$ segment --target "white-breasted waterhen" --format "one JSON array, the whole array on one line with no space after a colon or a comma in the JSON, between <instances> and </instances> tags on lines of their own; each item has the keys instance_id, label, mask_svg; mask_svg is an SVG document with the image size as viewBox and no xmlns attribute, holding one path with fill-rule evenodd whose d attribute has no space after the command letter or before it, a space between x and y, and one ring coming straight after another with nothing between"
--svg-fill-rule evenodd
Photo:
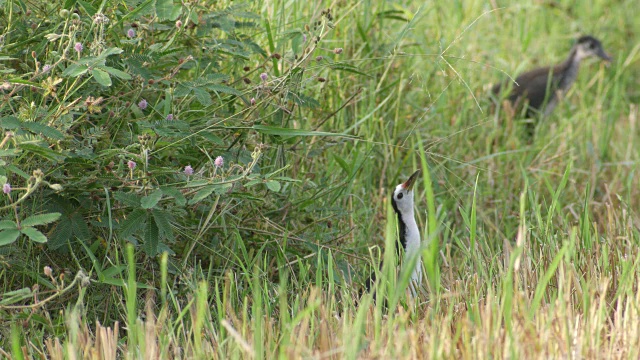
<instances>
[{"instance_id":1,"label":"white-breasted waterhen","mask_svg":"<svg viewBox=\"0 0 640 360\"><path fill-rule=\"evenodd\" d=\"M505 96L512 104L514 109L520 109L524 105L528 106L526 113L527 117L534 117L541 112L545 117L554 110L563 94L572 86L577 77L581 62L586 58L595 57L610 62L611 58L604 50L601 42L593 36L581 36L572 48L566 60L557 65L538 68L524 73L518 76L510 88L510 92ZM492 88L493 95L498 96L509 88L506 83L499 83Z\"/></svg>"},{"instance_id":2,"label":"white-breasted waterhen","mask_svg":"<svg viewBox=\"0 0 640 360\"><path fill-rule=\"evenodd\" d=\"M399 257L404 250L404 264L409 264L412 257L418 256L417 262L412 272L409 288L413 297L417 296L418 288L422 281L422 261L419 254L421 247L421 238L420 231L415 219L414 210L414 196L413 187L420 173L420 169L411 175L408 180L396 186L392 196L392 206L397 217L398 223L398 235L397 248ZM374 271L366 282L366 289L370 292L376 280Z\"/></svg>"}]
</instances>

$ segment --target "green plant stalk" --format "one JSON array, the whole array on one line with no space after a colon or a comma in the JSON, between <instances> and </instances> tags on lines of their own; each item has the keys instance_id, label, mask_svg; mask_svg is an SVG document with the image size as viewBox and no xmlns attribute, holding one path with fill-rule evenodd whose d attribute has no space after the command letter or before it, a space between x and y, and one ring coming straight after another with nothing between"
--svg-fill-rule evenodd
<instances>
[{"instance_id":1,"label":"green plant stalk","mask_svg":"<svg viewBox=\"0 0 640 360\"><path fill-rule=\"evenodd\" d=\"M126 251L128 268L127 285L125 288L127 317L128 335L128 348L131 350L136 349L138 335L137 318L137 291L136 270L135 253L134 246L128 243L126 246Z\"/></svg>"}]
</instances>

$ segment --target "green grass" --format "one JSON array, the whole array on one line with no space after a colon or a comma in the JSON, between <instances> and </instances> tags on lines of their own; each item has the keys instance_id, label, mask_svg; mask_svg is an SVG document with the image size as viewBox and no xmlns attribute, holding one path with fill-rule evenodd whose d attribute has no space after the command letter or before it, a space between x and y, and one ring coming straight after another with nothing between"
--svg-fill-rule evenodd
<instances>
[{"instance_id":1,"label":"green grass","mask_svg":"<svg viewBox=\"0 0 640 360\"><path fill-rule=\"evenodd\" d=\"M1 91L0 124L15 133L0 144L1 180L12 183L12 196L0 199L0 220L20 220L39 213L61 213L58 224L38 227L49 240L46 246L24 237L1 248L0 278L2 282L0 354L9 358L72 358L72 354L102 358L560 358L639 358L639 234L638 127L640 32L636 1L485 2L341 1L306 2L277 0L238 4L234 1L184 5L179 15L171 15L171 1L157 1L155 10L143 1L122 3L106 0L74 4L80 19L61 17L59 4L38 5L29 11L16 1L2 2L0 76L12 86ZM596 35L614 59L609 67L595 61L585 62L575 85L549 118L542 120L531 143L522 136L522 122L490 107L489 85L530 68L563 61L577 36ZM389 192L417 168L424 170L416 192L418 222L425 240L423 255L426 276L418 299L407 298L408 273L395 269L395 228ZM72 43L82 41L87 55L98 39L124 50L99 65L133 74L131 81L113 71L109 88L88 74L76 76L63 72L78 60ZM363 280L385 258L378 295L389 302L359 296ZM37 61L55 66L50 79L60 78L56 96L46 95L48 75L35 70ZM100 8L111 21L102 28L89 15ZM28 189L29 176L38 168L44 172L37 189ZM105 97L96 112L85 103L87 96ZM44 40L47 33L69 35L58 42ZM226 75L207 84L197 83L212 74ZM91 283L75 277L80 270L90 275ZM219 154L226 158L223 168L213 164ZM193 165L194 175L182 174L185 165ZM136 106L143 98L149 102L147 110ZM130 27L137 30L133 40L125 34ZM41 273L44 266L54 268L51 276Z\"/></svg>"}]
</instances>

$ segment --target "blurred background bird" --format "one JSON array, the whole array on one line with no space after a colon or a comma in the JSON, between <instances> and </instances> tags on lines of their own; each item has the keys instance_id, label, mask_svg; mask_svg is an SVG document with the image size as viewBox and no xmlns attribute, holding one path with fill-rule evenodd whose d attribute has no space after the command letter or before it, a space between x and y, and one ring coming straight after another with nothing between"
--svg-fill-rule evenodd
<instances>
[{"instance_id":1,"label":"blurred background bird","mask_svg":"<svg viewBox=\"0 0 640 360\"><path fill-rule=\"evenodd\" d=\"M524 73L518 76L513 83L505 82L497 84L492 88L492 93L501 98L505 98L508 102L513 114L523 111L522 107L526 106L526 117L533 118L540 114L546 117L553 111L562 97L576 80L581 62L585 59L592 57L596 57L610 63L611 58L604 50L601 42L593 36L581 36L572 48L566 60L557 65L538 68ZM535 129L535 123L531 122L528 129L532 134Z\"/></svg>"}]
</instances>

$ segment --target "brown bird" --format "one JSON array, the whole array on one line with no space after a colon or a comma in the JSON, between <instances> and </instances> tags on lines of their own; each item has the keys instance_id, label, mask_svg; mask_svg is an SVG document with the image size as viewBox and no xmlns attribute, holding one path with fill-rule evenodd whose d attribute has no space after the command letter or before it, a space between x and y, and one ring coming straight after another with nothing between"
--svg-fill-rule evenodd
<instances>
[{"instance_id":1,"label":"brown bird","mask_svg":"<svg viewBox=\"0 0 640 360\"><path fill-rule=\"evenodd\" d=\"M562 95L569 89L576 80L581 61L590 57L597 57L608 62L612 59L603 49L601 42L592 36L582 36L572 48L567 59L561 63L552 67L544 67L525 72L517 77L512 87L505 83L495 85L492 89L493 95L498 95L511 89L505 97L512 103L514 109L518 109L522 105L528 106L527 111L527 117L533 117L540 112L545 116L549 115L554 109Z\"/></svg>"}]
</instances>

